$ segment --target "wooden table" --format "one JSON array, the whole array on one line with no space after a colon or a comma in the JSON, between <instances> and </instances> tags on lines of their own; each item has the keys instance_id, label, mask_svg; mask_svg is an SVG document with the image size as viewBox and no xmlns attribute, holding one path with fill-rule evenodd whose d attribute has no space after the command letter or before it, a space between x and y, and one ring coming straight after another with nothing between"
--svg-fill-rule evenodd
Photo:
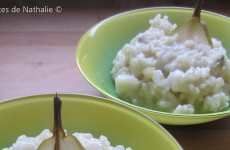
<instances>
[{"instance_id":1,"label":"wooden table","mask_svg":"<svg viewBox=\"0 0 230 150\"><path fill-rule=\"evenodd\" d=\"M98 96L102 96L99 92L90 85L83 77L77 67L75 57L77 43L84 32L99 21L107 17L125 10L119 9L102 9L91 8L87 9L78 9L74 11L64 11L60 13L45 14L33 13L16 13L0 14L0 88L0 102L19 97L31 95L49 93L76 93L93 95ZM230 149L230 117L225 118L217 121L198 125L180 126L163 125L179 142L186 150L223 149ZM230 16L229 10L215 10L218 12Z\"/></svg>"}]
</instances>

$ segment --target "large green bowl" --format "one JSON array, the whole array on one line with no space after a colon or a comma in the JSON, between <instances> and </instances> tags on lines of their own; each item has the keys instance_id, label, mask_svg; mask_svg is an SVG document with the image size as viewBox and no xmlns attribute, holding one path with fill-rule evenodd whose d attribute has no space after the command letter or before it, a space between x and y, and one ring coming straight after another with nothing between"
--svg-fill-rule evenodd
<instances>
[{"instance_id":1,"label":"large green bowl","mask_svg":"<svg viewBox=\"0 0 230 150\"><path fill-rule=\"evenodd\" d=\"M139 33L144 31L149 28L149 20L159 13L169 16L169 20L174 23L180 23L182 20L190 18L194 10L186 8L149 8L147 9L143 9L131 11L116 15L102 21L97 24L88 31L84 35L79 42L77 47L77 51L76 55L78 67L86 79L97 89L106 96L121 103L141 111L153 118L160 123L169 124L181 125L188 124L195 124L207 122L218 119L222 118L230 114L230 110L228 110L216 113L205 114L183 115L179 115L157 111L152 110L140 107L129 103L119 99L115 89L114 81L113 81L111 73L112 66L112 62L116 55L118 51L122 48L124 44L130 42L131 39ZM201 13L202 20L206 21L211 35L216 38L222 41L222 43L226 50L228 50L228 56L230 56L230 29L229 31L230 23L230 18L217 14L210 12L205 11Z\"/></svg>"},{"instance_id":2,"label":"large green bowl","mask_svg":"<svg viewBox=\"0 0 230 150\"><path fill-rule=\"evenodd\" d=\"M62 94L58 96L62 99L62 118L63 126L69 133L78 132L92 133L97 138L101 135L105 135L114 146L119 144L127 147L129 146L133 148L133 150L138 150L145 149L143 150L164 149L177 150L182 149L176 140L163 128L157 123L145 115L142 114L135 110L129 108L116 102L101 98L81 95ZM43 130L47 128L52 129L53 125L53 99L54 95L38 95L11 100L1 103L0 104L0 149L11 146L19 135L36 136Z\"/></svg>"}]
</instances>

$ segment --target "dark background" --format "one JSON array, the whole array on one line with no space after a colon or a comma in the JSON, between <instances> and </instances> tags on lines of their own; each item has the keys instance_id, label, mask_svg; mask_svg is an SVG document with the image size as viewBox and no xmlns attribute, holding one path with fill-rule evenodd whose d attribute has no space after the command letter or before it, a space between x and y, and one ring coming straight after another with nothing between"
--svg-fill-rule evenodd
<instances>
[{"instance_id":1,"label":"dark background","mask_svg":"<svg viewBox=\"0 0 230 150\"><path fill-rule=\"evenodd\" d=\"M43 6L55 7L58 5L67 10L81 9L88 8L94 8L98 9L103 8L118 8L126 10L127 9L133 9L147 7L168 6L177 6L194 7L197 0L1 0L0 3L0 7L10 7L15 6L20 7L25 6L29 6L34 7L32 6L45 7ZM230 1L228 0L206 0L205 9L208 10L214 10L218 8L221 9L228 11L230 7Z\"/></svg>"}]
</instances>

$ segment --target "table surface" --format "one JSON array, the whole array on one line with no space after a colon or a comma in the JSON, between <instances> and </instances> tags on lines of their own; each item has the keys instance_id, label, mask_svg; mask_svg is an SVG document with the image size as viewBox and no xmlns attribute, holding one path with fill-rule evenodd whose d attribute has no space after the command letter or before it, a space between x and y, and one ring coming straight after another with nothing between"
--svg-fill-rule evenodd
<instances>
[{"instance_id":1,"label":"table surface","mask_svg":"<svg viewBox=\"0 0 230 150\"><path fill-rule=\"evenodd\" d=\"M45 14L37 14L39 13L30 14L16 13L18 14L8 13L0 16L0 43L1 47L0 52L0 102L24 96L48 93L65 93L84 94L98 96L102 96L99 92L90 85L84 78L77 67L75 58L77 42L84 33L87 30L101 20L114 14L124 11L120 9L97 9L80 9L73 11L68 11L59 13ZM163 125L178 141L186 150L220 149L229 149L230 145L229 139L230 135L230 116L216 121L197 125L181 126ZM230 11L226 10L222 10L218 12L230 17Z\"/></svg>"}]
</instances>

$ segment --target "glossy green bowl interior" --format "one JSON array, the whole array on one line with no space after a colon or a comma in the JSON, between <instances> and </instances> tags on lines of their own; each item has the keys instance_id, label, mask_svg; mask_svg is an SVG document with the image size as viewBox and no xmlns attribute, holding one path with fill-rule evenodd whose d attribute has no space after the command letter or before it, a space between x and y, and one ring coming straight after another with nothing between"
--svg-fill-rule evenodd
<instances>
[{"instance_id":1,"label":"glossy green bowl interior","mask_svg":"<svg viewBox=\"0 0 230 150\"><path fill-rule=\"evenodd\" d=\"M112 66L112 62L116 55L119 50L135 36L139 33L144 31L150 27L149 20L159 13L163 15L167 15L170 21L177 24L186 19L191 18L193 11L192 9L184 8L147 8L149 9L144 9L127 12L113 16L109 18L102 21L93 27L87 32L84 35L78 43L76 57L78 66L83 75L92 85L106 96L121 103L131 107L139 110L145 113L160 123L181 125L188 124L195 124L207 122L214 120L219 119L226 116L230 114L229 110L217 113L206 114L184 115L178 115L156 111L136 106L119 99L116 93L114 82L112 78L111 72ZM228 50L228 56L230 56L230 29L229 31L230 23L230 19L226 17L213 13L205 11L201 15L203 20L207 23L210 34L214 37L222 41L222 43L225 49Z\"/></svg>"},{"instance_id":2,"label":"glossy green bowl interior","mask_svg":"<svg viewBox=\"0 0 230 150\"><path fill-rule=\"evenodd\" d=\"M168 149L177 150L181 148L177 141L164 129L157 123L148 117L134 110L112 101L100 98L88 96L80 95L63 94L58 96L62 99L62 117L63 127L67 129L68 133L79 132L92 133L97 138L101 135L106 135L113 146L120 144L127 147L129 146L133 148L133 150L148 149ZM42 130L47 128L52 129L53 125L53 95L39 95L37 96L33 96L21 98L0 103L0 149L11 146L17 137L24 134L28 136L37 136Z\"/></svg>"}]
</instances>

